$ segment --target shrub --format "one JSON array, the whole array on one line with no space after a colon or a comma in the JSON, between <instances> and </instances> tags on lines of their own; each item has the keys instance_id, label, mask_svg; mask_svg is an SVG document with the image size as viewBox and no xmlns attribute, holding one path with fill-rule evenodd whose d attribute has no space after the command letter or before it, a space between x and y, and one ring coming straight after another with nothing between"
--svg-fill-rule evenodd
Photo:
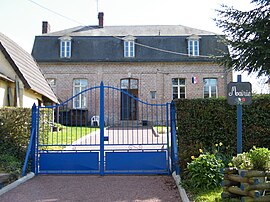
<instances>
[{"instance_id":1,"label":"shrub","mask_svg":"<svg viewBox=\"0 0 270 202\"><path fill-rule=\"evenodd\" d=\"M254 147L249 151L248 156L249 157L252 167L252 169L257 170L270 170L270 150L269 150L266 148L258 148Z\"/></svg>"},{"instance_id":2,"label":"shrub","mask_svg":"<svg viewBox=\"0 0 270 202\"><path fill-rule=\"evenodd\" d=\"M0 153L3 154L11 154L12 156L16 156L17 160L23 161L25 156L25 151L26 151L29 140L30 135L31 119L31 109L23 108L13 108L10 107L6 108L1 108L0 111L0 125L1 123L0 132Z\"/></svg>"},{"instance_id":3,"label":"shrub","mask_svg":"<svg viewBox=\"0 0 270 202\"><path fill-rule=\"evenodd\" d=\"M1 154L0 157L0 162L1 162L0 166L0 170L4 170L6 172L11 173L17 176L21 173L22 166L22 162L20 160L13 156L9 154Z\"/></svg>"},{"instance_id":4,"label":"shrub","mask_svg":"<svg viewBox=\"0 0 270 202\"><path fill-rule=\"evenodd\" d=\"M233 157L232 162L233 166L239 169L245 169L243 170L249 169L251 168L251 164L248 153L244 152L245 153L237 154L237 156Z\"/></svg>"},{"instance_id":5,"label":"shrub","mask_svg":"<svg viewBox=\"0 0 270 202\"><path fill-rule=\"evenodd\" d=\"M270 150L267 148L258 148L254 146L249 152L244 152L240 154L237 154L237 156L233 157L232 162L232 166L237 168L240 169L245 169L245 170L249 169L265 171L266 170L270 170Z\"/></svg>"},{"instance_id":6,"label":"shrub","mask_svg":"<svg viewBox=\"0 0 270 202\"><path fill-rule=\"evenodd\" d=\"M183 184L185 186L192 188L203 190L213 189L219 187L222 180L222 175L220 171L223 166L223 164L221 160L216 159L215 155L213 154L207 153L205 154L201 154L198 158L192 157L194 160L190 163L188 164L187 169L188 173L188 177Z\"/></svg>"}]
</instances>

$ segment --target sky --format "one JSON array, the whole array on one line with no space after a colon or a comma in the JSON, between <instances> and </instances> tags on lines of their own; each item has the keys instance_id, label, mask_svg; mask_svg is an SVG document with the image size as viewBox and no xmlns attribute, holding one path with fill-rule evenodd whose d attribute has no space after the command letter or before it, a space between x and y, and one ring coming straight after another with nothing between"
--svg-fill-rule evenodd
<instances>
[{"instance_id":1,"label":"sky","mask_svg":"<svg viewBox=\"0 0 270 202\"><path fill-rule=\"evenodd\" d=\"M97 25L98 21L97 16L99 12L104 12L104 26L125 25L182 25L204 30L213 32L218 34L222 34L222 30L217 27L213 19L217 17L216 9L221 9L221 3L243 11L250 10L253 6L250 0L0 0L0 32L9 37L28 52L31 53L32 48L35 36L41 35L42 27L42 21L48 21L52 32L70 28L83 25ZM255 80L255 76L249 77L244 73L242 80L252 82L254 88L259 93L264 92L260 89L264 88L261 84L263 79ZM239 73L235 73L234 80Z\"/></svg>"}]
</instances>

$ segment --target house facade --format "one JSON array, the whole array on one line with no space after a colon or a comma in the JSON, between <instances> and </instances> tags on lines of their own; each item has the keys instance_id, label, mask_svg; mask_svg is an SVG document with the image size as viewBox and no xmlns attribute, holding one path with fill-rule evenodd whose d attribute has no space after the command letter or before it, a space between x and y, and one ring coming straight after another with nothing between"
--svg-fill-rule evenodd
<instances>
[{"instance_id":1,"label":"house facade","mask_svg":"<svg viewBox=\"0 0 270 202\"><path fill-rule=\"evenodd\" d=\"M47 82L41 72L31 55L24 50L13 41L4 35L0 33L0 107L10 106L21 107L31 107L34 103L37 105L41 105L45 103L58 103L57 97L55 95Z\"/></svg>"},{"instance_id":2,"label":"house facade","mask_svg":"<svg viewBox=\"0 0 270 202\"><path fill-rule=\"evenodd\" d=\"M221 42L222 36L209 32L179 25L163 26L154 25L150 26L103 26L103 13L99 13L99 25L95 26L82 26L51 33L48 32L48 23L43 21L43 34L35 37L32 54L44 73L44 75L51 85L54 91L61 101L64 101L87 88L99 85L102 80L105 85L114 86L127 91L135 97L141 100L151 103L165 103L175 99L214 98L225 96L227 85L232 79L232 72L228 72L226 68L216 63L214 56L218 56L225 52L229 49ZM88 109L88 97L83 95L78 97L68 108L75 109ZM123 109L128 108L123 101L118 106Z\"/></svg>"}]
</instances>

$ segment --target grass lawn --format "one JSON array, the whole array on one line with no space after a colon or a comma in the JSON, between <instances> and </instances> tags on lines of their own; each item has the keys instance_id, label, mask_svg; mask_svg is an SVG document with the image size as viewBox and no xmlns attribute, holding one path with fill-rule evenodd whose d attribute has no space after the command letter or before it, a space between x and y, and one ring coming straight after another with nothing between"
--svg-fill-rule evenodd
<instances>
[{"instance_id":1,"label":"grass lawn","mask_svg":"<svg viewBox=\"0 0 270 202\"><path fill-rule=\"evenodd\" d=\"M192 200L192 201L199 202L217 202L222 201L221 194L223 190L222 188L218 188L214 190L210 190L202 192L192 193L188 190L185 190L190 194L188 194Z\"/></svg>"},{"instance_id":2,"label":"grass lawn","mask_svg":"<svg viewBox=\"0 0 270 202\"><path fill-rule=\"evenodd\" d=\"M167 131L167 127L165 126L154 126L153 128L160 134L165 134ZM170 127L168 127L168 128L170 132Z\"/></svg>"},{"instance_id":3,"label":"grass lawn","mask_svg":"<svg viewBox=\"0 0 270 202\"><path fill-rule=\"evenodd\" d=\"M40 132L39 140L40 144L45 145L49 145L51 146L46 146L46 149L50 149L54 150L63 149L66 145L70 145L73 142L83 137L84 136L97 130L99 130L99 128L87 127L76 127L66 126L62 126L61 130L53 132L48 132L44 134L43 134ZM58 146L61 145L63 146Z\"/></svg>"}]
</instances>

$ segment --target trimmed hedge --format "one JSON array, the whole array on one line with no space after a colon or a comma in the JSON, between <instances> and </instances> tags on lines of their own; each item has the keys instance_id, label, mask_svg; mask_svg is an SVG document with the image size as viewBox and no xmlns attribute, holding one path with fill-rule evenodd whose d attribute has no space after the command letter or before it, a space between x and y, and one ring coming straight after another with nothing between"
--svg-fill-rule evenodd
<instances>
[{"instance_id":1,"label":"trimmed hedge","mask_svg":"<svg viewBox=\"0 0 270 202\"><path fill-rule=\"evenodd\" d=\"M183 99L175 100L177 117L177 130L179 149L179 154L180 164L182 169L186 169L187 162L191 161L191 156L199 155L199 148L211 150L215 144L222 143L228 153L235 155L237 150L237 113L236 106L227 105L227 100L223 98L218 99L195 99L191 100ZM249 151L254 145L258 147L263 147L270 148L270 95L262 95L253 97L251 106L243 106L243 151Z\"/></svg>"},{"instance_id":2,"label":"trimmed hedge","mask_svg":"<svg viewBox=\"0 0 270 202\"><path fill-rule=\"evenodd\" d=\"M5 153L9 153L13 154L19 159L24 159L30 136L31 118L31 109L25 108L1 108L0 111L0 126L1 124L0 131L0 148L1 154Z\"/></svg>"},{"instance_id":3,"label":"trimmed hedge","mask_svg":"<svg viewBox=\"0 0 270 202\"><path fill-rule=\"evenodd\" d=\"M3 170L7 172L15 172L17 173L21 171L25 158L26 153L30 138L31 122L31 108L23 108L5 107L0 109L0 170ZM47 110L42 109L40 113L40 127L40 131L44 132L45 138L48 133L51 129L52 115L52 110L47 109Z\"/></svg>"}]
</instances>

